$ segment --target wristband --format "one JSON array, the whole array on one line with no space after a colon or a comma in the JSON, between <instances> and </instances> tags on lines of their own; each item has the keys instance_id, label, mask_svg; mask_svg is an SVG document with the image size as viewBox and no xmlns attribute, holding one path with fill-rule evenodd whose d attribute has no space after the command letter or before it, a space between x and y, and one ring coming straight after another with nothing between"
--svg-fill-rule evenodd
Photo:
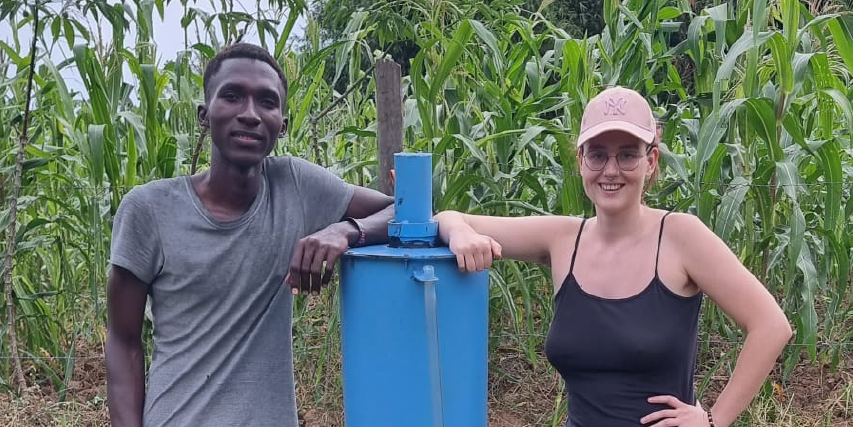
<instances>
[{"instance_id":1,"label":"wristband","mask_svg":"<svg viewBox=\"0 0 854 427\"><path fill-rule=\"evenodd\" d=\"M363 229L359 221L354 218L350 217L346 217L344 220L354 225L358 232L358 238L356 242L353 246L355 247L364 245L366 242L366 234Z\"/></svg>"}]
</instances>

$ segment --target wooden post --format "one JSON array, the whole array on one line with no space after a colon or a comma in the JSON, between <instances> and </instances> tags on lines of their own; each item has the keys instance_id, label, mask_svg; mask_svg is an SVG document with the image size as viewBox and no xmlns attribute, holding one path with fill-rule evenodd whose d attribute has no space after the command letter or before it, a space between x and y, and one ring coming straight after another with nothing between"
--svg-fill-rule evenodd
<instances>
[{"instance_id":1,"label":"wooden post","mask_svg":"<svg viewBox=\"0 0 854 427\"><path fill-rule=\"evenodd\" d=\"M380 60L377 65L376 72L378 132L377 138L378 142L379 185L378 190L387 195L393 195L393 184L391 180L390 173L394 166L394 153L402 152L403 126L403 115L401 85L401 67L392 60Z\"/></svg>"}]
</instances>

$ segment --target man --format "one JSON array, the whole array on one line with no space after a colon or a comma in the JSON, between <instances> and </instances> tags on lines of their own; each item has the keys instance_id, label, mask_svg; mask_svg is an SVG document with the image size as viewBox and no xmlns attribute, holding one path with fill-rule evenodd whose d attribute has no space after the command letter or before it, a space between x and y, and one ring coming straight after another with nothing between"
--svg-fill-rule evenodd
<instances>
[{"instance_id":1,"label":"man","mask_svg":"<svg viewBox=\"0 0 854 427\"><path fill-rule=\"evenodd\" d=\"M254 45L236 44L214 56L204 74L205 104L198 109L199 123L210 130L212 149L210 169L196 176L157 180L131 190L122 201L114 221L108 296L108 329L106 356L110 416L114 426L236 426L297 426L292 353L292 293L317 294L329 281L335 261L350 246L379 243L387 238L386 224L393 215L393 199L376 191L349 185L317 165L292 157L267 157L288 125L281 112L287 92L287 83L278 65L266 51ZM146 390L141 333L146 296L150 296L154 320L154 351Z\"/></svg>"}]
</instances>

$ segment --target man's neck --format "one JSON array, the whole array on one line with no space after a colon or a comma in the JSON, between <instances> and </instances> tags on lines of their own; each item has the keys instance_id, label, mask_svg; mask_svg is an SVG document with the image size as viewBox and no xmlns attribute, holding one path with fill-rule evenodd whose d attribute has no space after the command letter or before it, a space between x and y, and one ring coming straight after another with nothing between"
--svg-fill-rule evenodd
<instances>
[{"instance_id":1,"label":"man's neck","mask_svg":"<svg viewBox=\"0 0 854 427\"><path fill-rule=\"evenodd\" d=\"M212 159L211 168L203 173L193 176L192 181L196 193L203 204L214 217L225 219L235 219L247 211L259 193L263 173L261 164L247 169L236 168L223 162L218 162Z\"/></svg>"}]
</instances>

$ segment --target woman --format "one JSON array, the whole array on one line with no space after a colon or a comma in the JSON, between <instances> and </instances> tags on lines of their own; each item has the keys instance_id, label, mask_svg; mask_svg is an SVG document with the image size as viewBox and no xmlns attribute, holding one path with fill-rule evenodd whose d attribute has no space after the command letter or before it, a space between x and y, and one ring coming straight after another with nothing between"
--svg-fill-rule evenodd
<instances>
[{"instance_id":1,"label":"woman","mask_svg":"<svg viewBox=\"0 0 854 427\"><path fill-rule=\"evenodd\" d=\"M570 408L567 426L619 427L626 426L729 426L744 411L762 384L792 333L786 317L764 286L742 265L726 244L694 216L653 209L642 204L642 196L656 175L659 155L655 121L648 103L635 91L618 87L606 90L590 101L583 114L577 157L586 194L595 206L596 216L588 219L555 216L505 217L474 216L448 211L436 215L441 238L456 255L460 269L476 272L490 267L493 258L503 257L549 265L555 286L555 313L545 345L547 358L566 381ZM708 412L703 409L694 395L693 378L696 366L698 314L704 293L743 328L747 336L731 379Z\"/></svg>"}]
</instances>

